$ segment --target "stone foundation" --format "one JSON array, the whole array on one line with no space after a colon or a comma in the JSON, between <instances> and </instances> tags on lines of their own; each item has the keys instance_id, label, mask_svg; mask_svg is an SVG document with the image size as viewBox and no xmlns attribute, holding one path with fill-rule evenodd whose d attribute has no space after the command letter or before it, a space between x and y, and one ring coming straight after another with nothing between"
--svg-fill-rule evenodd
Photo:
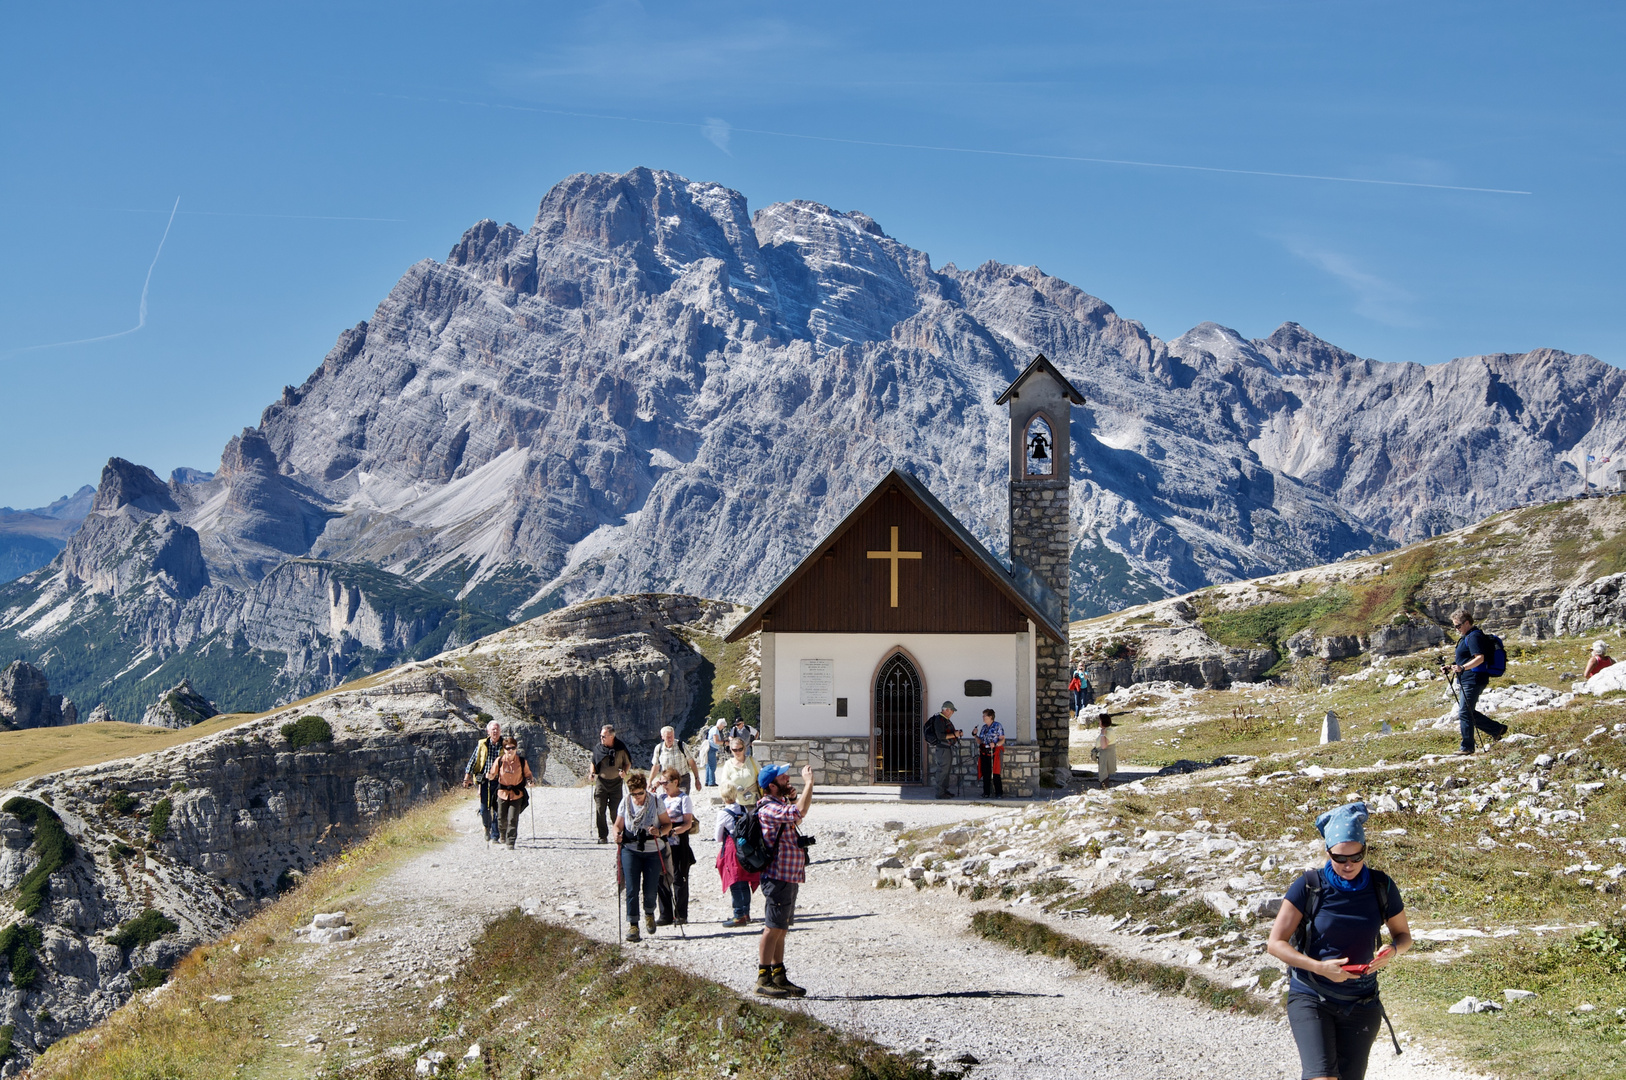
<instances>
[{"instance_id":1,"label":"stone foundation","mask_svg":"<svg viewBox=\"0 0 1626 1080\"><path fill-rule=\"evenodd\" d=\"M874 784L870 739L863 737L823 737L819 738L759 740L753 744L752 755L759 765L771 763L790 765L798 773L803 765L813 763L815 784L834 786L870 786ZM1006 797L1030 798L1039 790L1040 748L1035 743L1009 744L1004 749L1002 775ZM956 754L952 787L963 798L981 796L981 782L977 775L977 756L968 741Z\"/></svg>"}]
</instances>

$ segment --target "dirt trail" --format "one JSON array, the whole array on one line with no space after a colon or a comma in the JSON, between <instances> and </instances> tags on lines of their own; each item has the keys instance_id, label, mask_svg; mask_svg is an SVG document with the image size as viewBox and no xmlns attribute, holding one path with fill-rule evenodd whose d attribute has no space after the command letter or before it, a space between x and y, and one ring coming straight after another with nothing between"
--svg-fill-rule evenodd
<instances>
[{"instance_id":1,"label":"dirt trail","mask_svg":"<svg viewBox=\"0 0 1626 1080\"><path fill-rule=\"evenodd\" d=\"M1021 955L969 934L973 905L942 889L874 889L871 862L889 841L881 823L892 819L912 828L989 815L995 808L957 803L818 804L806 824L819 839L797 927L788 941L787 963L790 976L810 990L799 1006L824 1021L900 1050L919 1050L945 1063L965 1053L978 1059L967 1080L1091 1075L1110 1078L1235 1077L1294 1080L1299 1074L1291 1037L1283 1022L1220 1013L1185 999L1158 996L1084 973L1061 961ZM404 865L357 898L361 937L339 946L310 946L302 963L327 972L310 1010L310 1031L332 1052L364 1054L367 1048L344 1049L346 1023L370 1008L393 1007L379 985L412 986L427 998L486 920L519 904L609 942L618 932L612 849L590 838L586 789L543 788L535 790L535 841L528 814L518 849L512 852L483 841L471 800L454 811L457 839ZM749 992L754 983L758 926L736 931L719 926L728 911L712 865L717 846L706 838L699 843L687 936L669 927L629 949ZM1384 1041L1374 1049L1369 1076L1377 1080L1462 1080L1471 1075L1429 1060L1413 1047L1398 1060ZM711 836L710 806L702 808L702 837Z\"/></svg>"}]
</instances>

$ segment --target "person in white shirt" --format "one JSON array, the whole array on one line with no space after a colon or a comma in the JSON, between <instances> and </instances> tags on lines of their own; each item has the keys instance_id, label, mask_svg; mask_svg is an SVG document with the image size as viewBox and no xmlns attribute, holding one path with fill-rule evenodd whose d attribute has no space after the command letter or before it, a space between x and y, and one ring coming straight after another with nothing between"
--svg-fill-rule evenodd
<instances>
[{"instance_id":1,"label":"person in white shirt","mask_svg":"<svg viewBox=\"0 0 1626 1080\"><path fill-rule=\"evenodd\" d=\"M663 809L670 820L671 827L667 836L672 875L670 885L663 879L658 888L659 917L656 925L683 925L687 923L689 892L689 872L696 859L691 847L690 837L697 825L691 796L681 790L679 772L670 768L664 775L658 791Z\"/></svg>"},{"instance_id":2,"label":"person in white shirt","mask_svg":"<svg viewBox=\"0 0 1626 1080\"><path fill-rule=\"evenodd\" d=\"M661 728L662 741L655 746L651 763L651 777L662 777L669 770L676 770L681 778L681 787L686 793L690 788L691 775L697 788L700 778L698 766L685 747L677 741L675 729L671 726Z\"/></svg>"}]
</instances>

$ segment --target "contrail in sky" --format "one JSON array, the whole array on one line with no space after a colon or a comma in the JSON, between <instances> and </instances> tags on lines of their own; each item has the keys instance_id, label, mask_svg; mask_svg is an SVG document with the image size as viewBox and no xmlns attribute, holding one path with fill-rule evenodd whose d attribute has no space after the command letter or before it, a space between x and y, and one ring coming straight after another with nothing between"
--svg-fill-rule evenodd
<instances>
[{"instance_id":1,"label":"contrail in sky","mask_svg":"<svg viewBox=\"0 0 1626 1080\"><path fill-rule=\"evenodd\" d=\"M84 339L80 339L30 346L14 350L9 355L33 351L110 340L131 334L143 328L147 320L148 310L148 296L151 280L163 247L178 210L179 197L177 197L154 257L149 266L140 297L137 323L134 327L111 334Z\"/></svg>"},{"instance_id":2,"label":"contrail in sky","mask_svg":"<svg viewBox=\"0 0 1626 1080\"><path fill-rule=\"evenodd\" d=\"M1212 166L1091 157L858 139L729 126L730 132L758 134L774 137L852 145L936 152L1188 171L1385 186L1526 196L1533 195L1532 191L1367 178L1228 168ZM693 128L706 132L721 122L713 119L698 123L581 112L457 99L427 98L380 94L402 100L430 102L581 118Z\"/></svg>"},{"instance_id":3,"label":"contrail in sky","mask_svg":"<svg viewBox=\"0 0 1626 1080\"><path fill-rule=\"evenodd\" d=\"M188 210L189 216L219 216L299 220L348 221L403 223L408 219L338 215L318 215L242 212ZM164 213L160 210L138 208L110 208L108 212L146 213L153 214Z\"/></svg>"}]
</instances>

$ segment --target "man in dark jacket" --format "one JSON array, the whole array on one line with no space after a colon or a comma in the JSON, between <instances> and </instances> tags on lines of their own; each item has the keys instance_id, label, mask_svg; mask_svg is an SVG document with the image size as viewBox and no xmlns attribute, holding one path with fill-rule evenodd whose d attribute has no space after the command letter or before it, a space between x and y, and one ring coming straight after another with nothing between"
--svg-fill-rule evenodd
<instances>
[{"instance_id":1,"label":"man in dark jacket","mask_svg":"<svg viewBox=\"0 0 1626 1080\"><path fill-rule=\"evenodd\" d=\"M1458 754L1470 755L1475 751L1475 727L1488 733L1494 743L1507 733L1508 727L1477 712L1477 701L1489 682L1488 665L1492 646L1483 633L1474 624L1471 613L1462 608L1452 614L1452 623L1460 635L1455 654L1455 663L1447 667L1458 675L1459 695L1459 727L1461 742Z\"/></svg>"},{"instance_id":2,"label":"man in dark jacket","mask_svg":"<svg viewBox=\"0 0 1626 1080\"><path fill-rule=\"evenodd\" d=\"M494 719L487 724L487 738L477 744L467 764L462 786L470 787L478 776L480 800L480 814L488 843L499 839L499 824L496 801L497 787L495 782L486 778L492 763L500 756L502 749L501 725Z\"/></svg>"},{"instance_id":3,"label":"man in dark jacket","mask_svg":"<svg viewBox=\"0 0 1626 1080\"><path fill-rule=\"evenodd\" d=\"M952 717L957 709L951 701L945 701L938 713L925 722L925 740L930 750L932 774L936 784L936 798L943 799L954 797L949 789L956 742L962 733L952 725Z\"/></svg>"},{"instance_id":4,"label":"man in dark jacket","mask_svg":"<svg viewBox=\"0 0 1626 1080\"><path fill-rule=\"evenodd\" d=\"M591 774L594 784L593 796L598 842L606 845L609 841L609 823L616 818L622 798L622 781L633 768L628 747L616 736L612 725L603 725L600 744L594 747Z\"/></svg>"}]
</instances>

